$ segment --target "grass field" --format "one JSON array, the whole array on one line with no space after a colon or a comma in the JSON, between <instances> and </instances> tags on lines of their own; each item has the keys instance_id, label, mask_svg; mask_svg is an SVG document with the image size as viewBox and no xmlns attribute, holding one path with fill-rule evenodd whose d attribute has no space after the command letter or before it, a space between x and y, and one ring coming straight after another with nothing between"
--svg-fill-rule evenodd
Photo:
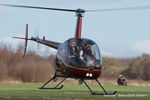
<instances>
[{"instance_id":1,"label":"grass field","mask_svg":"<svg viewBox=\"0 0 150 100\"><path fill-rule=\"evenodd\" d=\"M107 83L103 83L103 85L106 89L107 91L112 92L115 90L117 90L118 91L116 95L112 96L105 96L95 95L91 95L89 91L85 85L83 84L81 85L73 83L66 83L63 88L64 89L58 90L41 90L37 89L43 84L35 83L22 83L18 84L12 83L0 83L0 100L39 100L101 100L108 100L106 99L113 100L150 100L150 86L129 86L125 87L123 86L119 86L115 84ZM102 92L96 84L91 84L91 83L89 84L93 90Z\"/></svg>"}]
</instances>

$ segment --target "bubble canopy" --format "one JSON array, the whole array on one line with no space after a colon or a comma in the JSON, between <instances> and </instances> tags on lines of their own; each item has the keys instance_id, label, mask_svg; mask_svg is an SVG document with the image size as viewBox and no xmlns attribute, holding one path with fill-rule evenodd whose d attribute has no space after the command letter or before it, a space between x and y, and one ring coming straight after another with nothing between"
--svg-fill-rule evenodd
<instances>
[{"instance_id":1,"label":"bubble canopy","mask_svg":"<svg viewBox=\"0 0 150 100\"><path fill-rule=\"evenodd\" d=\"M69 61L64 63L68 64L72 66L81 67L93 68L97 68L99 69L101 67L102 63L102 58L100 54L100 51L97 45L94 41L87 39L83 38L79 39L74 38L70 39L64 42L60 50L62 50L64 53L63 54L66 59L69 59L67 60Z\"/></svg>"}]
</instances>

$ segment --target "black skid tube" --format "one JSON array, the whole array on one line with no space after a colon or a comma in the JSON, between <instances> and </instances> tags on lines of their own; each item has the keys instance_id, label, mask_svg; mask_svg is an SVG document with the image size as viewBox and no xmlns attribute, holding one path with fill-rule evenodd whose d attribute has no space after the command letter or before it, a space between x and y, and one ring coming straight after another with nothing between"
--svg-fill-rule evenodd
<instances>
[{"instance_id":1,"label":"black skid tube","mask_svg":"<svg viewBox=\"0 0 150 100\"><path fill-rule=\"evenodd\" d=\"M46 85L56 78L55 76L53 77L49 80L41 87L38 89L62 89L63 87L63 86L62 84L59 88L58 86L69 77L66 77L62 80L54 87L50 88L52 87L49 88L45 87Z\"/></svg>"},{"instance_id":2,"label":"black skid tube","mask_svg":"<svg viewBox=\"0 0 150 100\"><path fill-rule=\"evenodd\" d=\"M98 84L102 89L104 92L105 93L101 93L93 92L92 90L84 80L83 81L84 83L90 91L92 95L114 95L118 92L116 91L115 91L112 93L108 93L97 79L95 79Z\"/></svg>"}]
</instances>

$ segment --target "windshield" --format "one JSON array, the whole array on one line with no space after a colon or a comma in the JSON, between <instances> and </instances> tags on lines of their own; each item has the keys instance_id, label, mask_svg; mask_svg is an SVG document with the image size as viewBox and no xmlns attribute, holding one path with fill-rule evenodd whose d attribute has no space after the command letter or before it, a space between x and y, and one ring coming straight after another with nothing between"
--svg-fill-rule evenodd
<instances>
[{"instance_id":1,"label":"windshield","mask_svg":"<svg viewBox=\"0 0 150 100\"><path fill-rule=\"evenodd\" d=\"M69 41L69 51L68 49L69 55L69 63L74 66L86 67L93 68L99 68L101 65L101 59L99 50L97 46L93 41L85 39L73 39Z\"/></svg>"}]
</instances>

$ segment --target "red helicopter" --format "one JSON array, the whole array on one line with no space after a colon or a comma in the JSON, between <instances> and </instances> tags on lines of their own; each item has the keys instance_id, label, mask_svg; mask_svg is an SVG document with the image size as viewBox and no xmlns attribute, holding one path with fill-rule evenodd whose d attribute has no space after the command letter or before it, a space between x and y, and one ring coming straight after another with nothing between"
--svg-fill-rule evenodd
<instances>
[{"instance_id":1,"label":"red helicopter","mask_svg":"<svg viewBox=\"0 0 150 100\"><path fill-rule=\"evenodd\" d=\"M68 78L72 78L79 79L79 83L84 83L90 91L92 95L114 95L118 92L116 91L115 91L112 93L108 93L101 84L98 80L98 76L99 77L101 73L102 63L102 57L100 53L100 51L96 43L93 41L89 39L83 38L81 38L82 18L84 13L86 12L105 11L127 10L130 10L148 8L146 7L141 7L121 8L112 9L92 10L87 10L79 9L75 10L67 9L51 8L41 7L28 6L16 5L0 4L0 5L4 6L17 7L30 8L39 9L50 10L63 11L72 12L76 13L77 19L76 29L75 36L74 38L71 38L67 40L62 43L55 42L53 41L45 40L45 37L42 38L44 39L40 39L35 37L28 38L28 24L26 24L26 31L25 38L21 37L13 37L19 39L24 39L25 41L24 55L22 56L24 57L26 53L28 39L29 40L33 41L46 45L55 49L57 49L57 52L55 62L56 63L55 70L56 68L54 76L50 79L41 87L38 89L62 89L63 87L63 85L62 84L59 88L58 86L64 81ZM105 92L101 93L98 93L93 91L86 82L85 80L96 80L96 81L100 87ZM63 81L62 79L55 87L46 88L48 87L44 87L53 80L56 81L58 77L63 77Z\"/></svg>"}]
</instances>

